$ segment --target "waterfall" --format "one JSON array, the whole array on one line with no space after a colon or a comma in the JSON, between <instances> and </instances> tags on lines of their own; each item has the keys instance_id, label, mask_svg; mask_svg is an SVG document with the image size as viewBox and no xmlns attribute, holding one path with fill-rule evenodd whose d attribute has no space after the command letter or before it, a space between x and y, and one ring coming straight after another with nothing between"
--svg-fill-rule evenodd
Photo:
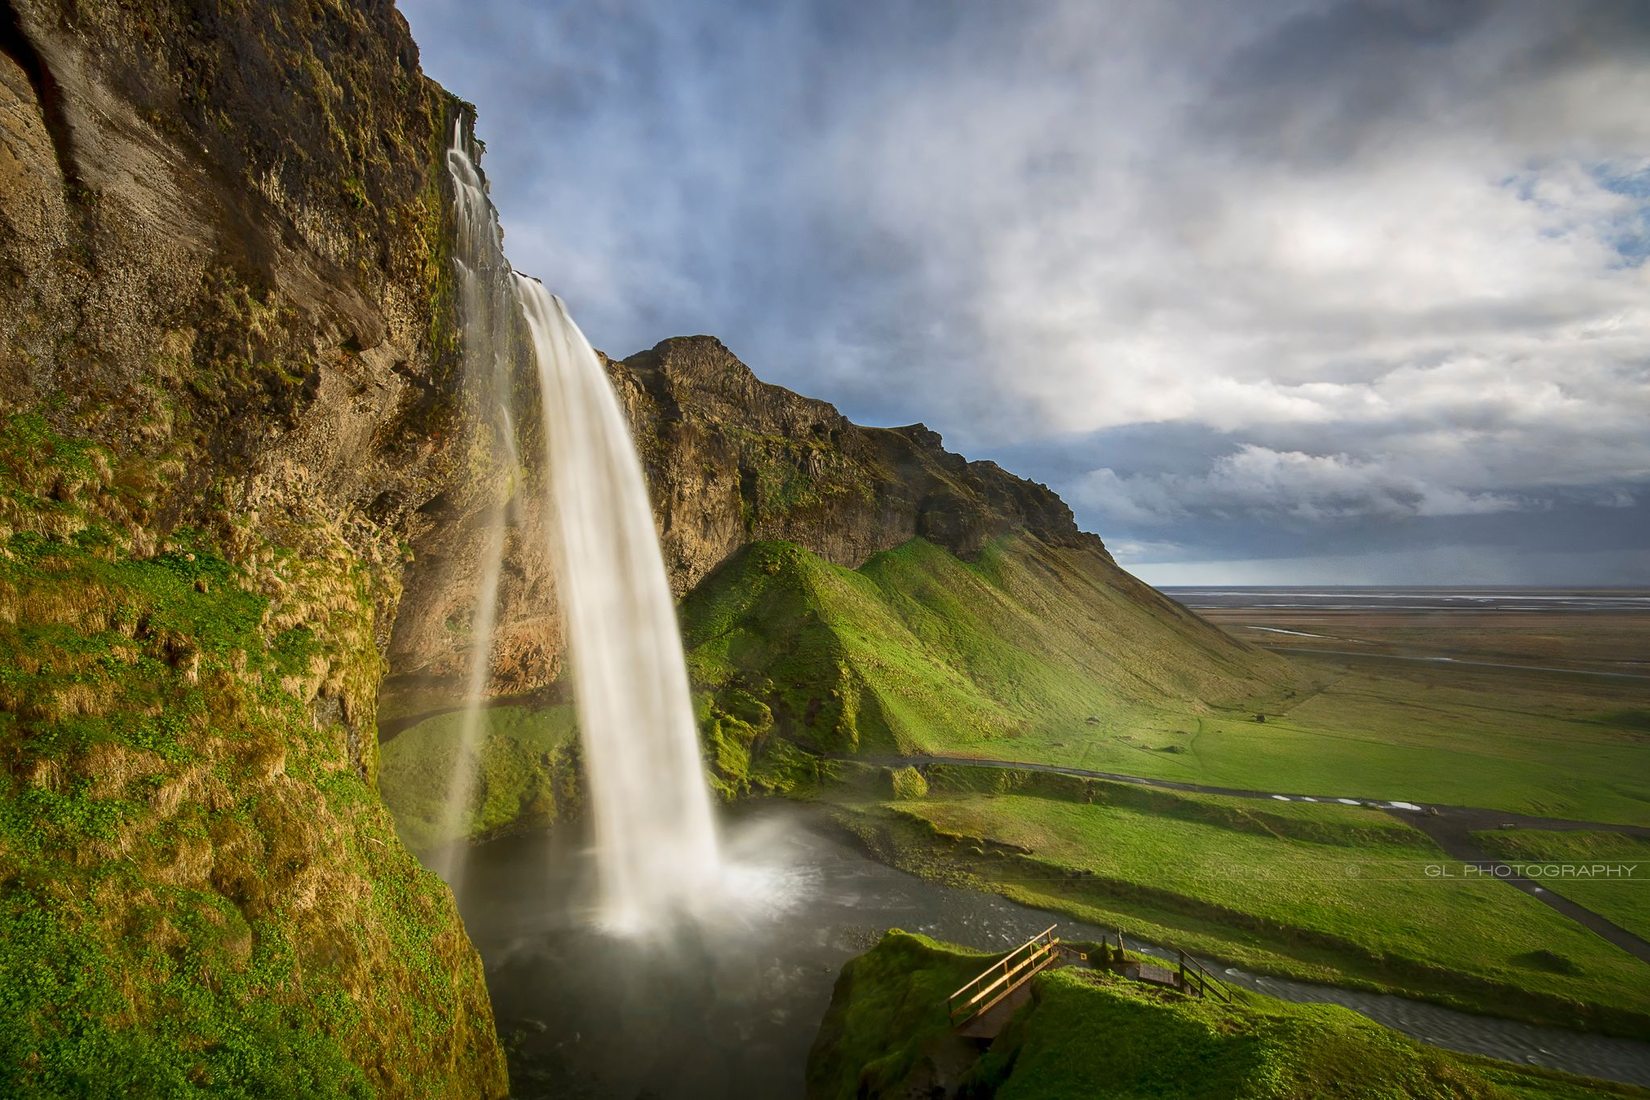
<instances>
[{"instance_id":1,"label":"waterfall","mask_svg":"<svg viewBox=\"0 0 1650 1100\"><path fill-rule=\"evenodd\" d=\"M719 883L719 862L709 794L703 770L681 638L639 460L622 411L600 361L561 303L536 280L518 274L515 283L531 333L537 366L552 511L551 549L566 618L606 919L618 928L636 928L662 912L690 908Z\"/></svg>"},{"instance_id":2,"label":"waterfall","mask_svg":"<svg viewBox=\"0 0 1650 1100\"><path fill-rule=\"evenodd\" d=\"M461 125L455 121L453 141L447 155L447 167L453 185L455 232L453 261L462 319L461 379L478 410L477 431L484 435L484 446L513 483L519 463L509 405L511 370L516 359L513 274L502 252L500 229L481 177L464 144ZM462 838L473 800L484 728L508 505L507 495L496 498L485 511L484 544L472 621L463 715L453 768L448 778L442 825L443 836ZM465 846L454 842L441 853L435 870L456 890L461 882Z\"/></svg>"},{"instance_id":3,"label":"waterfall","mask_svg":"<svg viewBox=\"0 0 1650 1100\"><path fill-rule=\"evenodd\" d=\"M698 908L726 888L679 630L640 463L623 412L599 359L558 299L536 280L513 272L504 256L496 214L460 132L447 158L456 196L458 239L455 255L463 310L463 359L466 381L480 396L484 429L492 432L495 459L511 472L519 468L514 425L524 414L539 418L549 530L541 533L553 562L566 630L595 838L603 923L619 931L641 930ZM506 502L491 507L476 606L469 683L458 762L449 780L448 817L457 835L473 798L503 548ZM518 355L513 335L524 319L538 383L536 408L512 410L511 369ZM459 869L448 866L443 874L454 883Z\"/></svg>"}]
</instances>

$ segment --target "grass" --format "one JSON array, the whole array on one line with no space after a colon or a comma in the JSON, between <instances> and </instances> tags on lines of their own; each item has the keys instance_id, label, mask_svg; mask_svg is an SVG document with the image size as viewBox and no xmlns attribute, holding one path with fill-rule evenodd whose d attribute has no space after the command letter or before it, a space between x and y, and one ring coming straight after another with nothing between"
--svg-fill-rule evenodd
<instances>
[{"instance_id":1,"label":"grass","mask_svg":"<svg viewBox=\"0 0 1650 1100\"><path fill-rule=\"evenodd\" d=\"M944 1006L948 995L980 971L988 957L894 929L870 951L845 963L810 1055L807 1071L808 1096L815 1098L859 1097L893 1090L909 1078L929 1047L955 1042Z\"/></svg>"},{"instance_id":2,"label":"grass","mask_svg":"<svg viewBox=\"0 0 1650 1100\"><path fill-rule=\"evenodd\" d=\"M977 751L1044 755L1093 737L1096 727L1122 729L1165 697L1182 700L1193 713L1271 690L1287 673L1276 659L1225 640L1092 555L1053 548L1018 537L967 563L920 539L874 557L857 570L841 569L790 543L754 543L695 590L683 604L683 620L693 674L718 699L749 700L764 711L759 720L747 720L747 742L760 748L781 739L814 752Z\"/></svg>"},{"instance_id":3,"label":"grass","mask_svg":"<svg viewBox=\"0 0 1650 1100\"><path fill-rule=\"evenodd\" d=\"M1650 1036L1650 989L1642 980L1641 963L1525 895L1493 880L1442 880L1426 875L1427 865L1448 860L1422 833L1366 808L1290 803L1262 804L1021 774L1024 783L998 794L967 790L930 770L931 796L923 799L850 803L850 811L881 852L907 869L984 888L1168 944L1284 976L1405 993L1456 1007L1560 1025Z\"/></svg>"},{"instance_id":4,"label":"grass","mask_svg":"<svg viewBox=\"0 0 1650 1100\"><path fill-rule=\"evenodd\" d=\"M1289 664L1222 637L1091 555L1048 547L1024 536L1003 541L970 563L917 539L849 571L788 543L750 545L688 596L682 612L692 671L708 696L704 716L710 754L729 793L783 789L804 777L787 751L882 754L933 753L1051 764L1285 793L1436 802L1609 822L1650 822L1650 747L1637 716L1647 712L1643 686L1501 670L1359 663L1316 655Z\"/></svg>"},{"instance_id":5,"label":"grass","mask_svg":"<svg viewBox=\"0 0 1650 1100\"><path fill-rule=\"evenodd\" d=\"M1339 1006L1292 1004L1237 990L1233 1005L1184 999L1095 971L1065 967L1035 978L1033 999L986 1052L951 1034L944 1010L944 996L980 969L988 958L896 930L843 968L807 1071L810 1096L827 1100L925 1095L936 1089L996 1100L1039 1100L1069 1097L1235 1100L1242 1098L1472 1098L1484 1100L1648 1095L1642 1090L1455 1054L1425 1046Z\"/></svg>"},{"instance_id":6,"label":"grass","mask_svg":"<svg viewBox=\"0 0 1650 1100\"><path fill-rule=\"evenodd\" d=\"M272 544L249 547L257 566L236 565L213 537L183 529L145 546L146 531L124 522L142 506L129 493L135 479L106 453L21 416L0 431L0 856L0 1092L8 1095L358 1097L386 1094L446 1096L502 1093L504 1076L479 959L465 937L449 892L396 839L389 816L369 784L377 756L359 728L371 729L377 664L371 584L357 561L319 541L308 554Z\"/></svg>"},{"instance_id":7,"label":"grass","mask_svg":"<svg viewBox=\"0 0 1650 1100\"><path fill-rule=\"evenodd\" d=\"M573 706L566 704L550 707L492 706L485 710L471 803L458 825L458 836L448 835L447 804L450 777L457 771L464 713L452 712L431 717L403 731L384 745L380 789L403 840L416 851L429 851L458 839L484 839L513 829L545 826L573 815L579 806L578 751Z\"/></svg>"},{"instance_id":8,"label":"grass","mask_svg":"<svg viewBox=\"0 0 1650 1100\"><path fill-rule=\"evenodd\" d=\"M1520 830L1479 832L1473 835L1491 854L1510 861L1595 866L1600 864L1632 867L1631 876L1617 879L1601 875L1589 876L1543 877L1538 880L1548 889L1602 915L1624 929L1650 941L1650 840L1610 832Z\"/></svg>"}]
</instances>

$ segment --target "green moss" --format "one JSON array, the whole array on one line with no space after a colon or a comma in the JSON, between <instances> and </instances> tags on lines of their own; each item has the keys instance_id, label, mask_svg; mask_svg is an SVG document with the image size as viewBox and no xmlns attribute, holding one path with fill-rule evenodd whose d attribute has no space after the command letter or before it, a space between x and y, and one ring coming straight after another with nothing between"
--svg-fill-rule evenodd
<instances>
[{"instance_id":1,"label":"green moss","mask_svg":"<svg viewBox=\"0 0 1650 1100\"><path fill-rule=\"evenodd\" d=\"M831 1003L812 1048L807 1069L808 1096L814 1100L895 1095L920 1064L933 1061L935 1052L954 1051L960 1041L953 1037L945 1006L947 997L984 967L990 957L895 929L888 932L872 950L847 962L838 978Z\"/></svg>"},{"instance_id":2,"label":"green moss","mask_svg":"<svg viewBox=\"0 0 1650 1100\"><path fill-rule=\"evenodd\" d=\"M913 800L925 798L929 791L928 783L922 774L914 767L907 766L899 769L892 769L889 774L889 785L894 798L902 800Z\"/></svg>"},{"instance_id":3,"label":"green moss","mask_svg":"<svg viewBox=\"0 0 1650 1100\"><path fill-rule=\"evenodd\" d=\"M348 720L369 722L379 660L372 648L372 602L364 575L345 557L305 556L260 544L257 570L235 564L206 533L177 529L156 552L138 553L139 532L119 524L121 474L101 451L55 436L27 417L0 432L0 497L11 503L0 559L0 983L0 1091L10 1095L171 1096L201 1091L234 1096L456 1095L503 1091L502 1068L479 966L445 888L402 847L368 780L373 766Z\"/></svg>"},{"instance_id":4,"label":"green moss","mask_svg":"<svg viewBox=\"0 0 1650 1100\"><path fill-rule=\"evenodd\" d=\"M380 788L406 844L425 853L457 839L482 839L517 829L547 826L575 816L582 802L578 768L578 747L573 706L566 704L551 707L493 706L483 712L480 745L470 806L459 822L457 836L449 835L447 804L451 777L458 771L464 713L455 711L433 716L406 729L384 745Z\"/></svg>"}]
</instances>

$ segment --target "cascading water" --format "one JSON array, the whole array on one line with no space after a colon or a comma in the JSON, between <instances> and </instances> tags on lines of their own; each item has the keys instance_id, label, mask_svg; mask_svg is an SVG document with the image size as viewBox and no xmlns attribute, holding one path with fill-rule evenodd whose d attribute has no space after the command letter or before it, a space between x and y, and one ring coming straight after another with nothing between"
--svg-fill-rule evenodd
<instances>
[{"instance_id":1,"label":"cascading water","mask_svg":"<svg viewBox=\"0 0 1650 1100\"><path fill-rule=\"evenodd\" d=\"M455 194L455 245L453 258L464 325L461 344L461 373L480 410L478 430L487 435L486 446L511 477L518 466L514 427L508 411L510 372L516 355L513 274L503 254L499 226L480 175L465 146L461 125L455 122L453 142L446 159ZM503 496L487 507L485 522L485 540L470 634L472 646L467 673L467 692L454 765L449 776L442 824L445 837L462 837L473 797L486 713L486 685L490 674L498 589L502 565L508 502ZM456 889L463 873L464 845L452 843L441 855L436 870Z\"/></svg>"},{"instance_id":2,"label":"cascading water","mask_svg":"<svg viewBox=\"0 0 1650 1100\"><path fill-rule=\"evenodd\" d=\"M722 870L677 621L637 454L621 408L597 356L564 308L538 281L512 272L504 257L497 217L460 132L447 159L457 198L458 266L464 312L464 368L482 399L504 468L516 470L509 370L517 357L512 335L524 318L536 371L550 530L545 532L563 604L595 834L604 923L619 930L640 930L694 909L732 886ZM474 645L459 755L449 786L449 835L458 835L473 795L506 519L502 502L492 509L473 625ZM450 865L443 873L454 882L459 870Z\"/></svg>"},{"instance_id":3,"label":"cascading water","mask_svg":"<svg viewBox=\"0 0 1650 1100\"><path fill-rule=\"evenodd\" d=\"M680 634L639 460L616 397L595 353L557 298L535 280L517 274L516 286L532 336L537 363L554 528L551 547L565 609L598 850L598 865L607 920L621 928L635 928L663 912L692 907L719 885L720 871L709 792L705 781Z\"/></svg>"}]
</instances>

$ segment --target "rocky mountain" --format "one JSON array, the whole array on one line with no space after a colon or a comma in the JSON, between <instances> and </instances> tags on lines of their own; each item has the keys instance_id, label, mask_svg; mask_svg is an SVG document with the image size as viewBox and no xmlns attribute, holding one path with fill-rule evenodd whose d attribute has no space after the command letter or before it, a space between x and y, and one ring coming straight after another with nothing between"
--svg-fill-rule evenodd
<instances>
[{"instance_id":1,"label":"rocky mountain","mask_svg":"<svg viewBox=\"0 0 1650 1100\"><path fill-rule=\"evenodd\" d=\"M1069 508L1049 488L944 450L939 436L921 425L889 429L853 425L831 405L762 382L717 339L700 336L672 339L607 367L642 454L671 583L678 596L713 779L728 797L812 782L825 758L855 753L1043 751L1173 715L1178 722L1279 690L1289 677L1277 658L1232 639L1118 568L1098 536L1079 530ZM494 649L492 692L514 700L493 713L469 835L486 835L579 814L577 745L571 705L557 684L562 652L553 581L538 529L537 495L529 483L516 499ZM385 679L385 792L406 838L421 847L447 841L441 777L451 772L475 591L476 528L439 527L415 549Z\"/></svg>"},{"instance_id":2,"label":"rocky mountain","mask_svg":"<svg viewBox=\"0 0 1650 1100\"><path fill-rule=\"evenodd\" d=\"M1237 652L1243 648L1116 567L1099 536L1079 530L1069 507L1047 487L945 450L939 435L920 424L897 429L854 425L831 405L761 381L718 340L708 335L670 339L621 361L607 359L608 373L626 409L645 466L673 591L684 598L747 545L768 541L791 542L834 565L858 568L874 555L918 538L968 560L1001 539L1021 533L1103 572L1138 601L1212 651ZM465 672L479 534L463 524L450 524L417 542L390 654L386 701L394 730L409 716L448 705ZM550 687L559 676L562 655L553 579L544 548L531 533L539 528L535 492L517 494L493 660L495 696L527 695ZM1262 655L1246 650L1245 659L1267 663Z\"/></svg>"},{"instance_id":3,"label":"rocky mountain","mask_svg":"<svg viewBox=\"0 0 1650 1100\"><path fill-rule=\"evenodd\" d=\"M74 0L8 0L0 6L0 736L0 1091L9 1095L175 1095L194 1087L241 1095L499 1096L507 1085L480 967L447 890L402 847L376 794L376 699L408 542L433 523L416 510L455 480L460 409L442 152L465 107L421 75L407 25L388 3L81 3Z\"/></svg>"}]
</instances>

